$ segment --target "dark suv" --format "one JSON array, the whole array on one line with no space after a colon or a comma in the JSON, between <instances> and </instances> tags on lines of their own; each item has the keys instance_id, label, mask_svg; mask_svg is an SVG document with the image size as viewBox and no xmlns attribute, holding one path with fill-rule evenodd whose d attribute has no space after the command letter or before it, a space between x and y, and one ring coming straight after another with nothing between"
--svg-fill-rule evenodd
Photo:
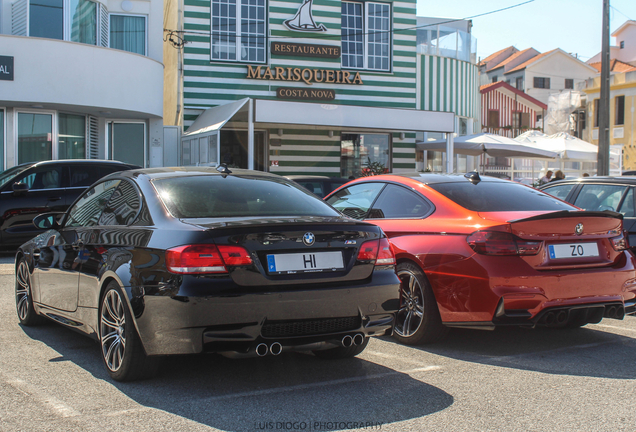
<instances>
[{"instance_id":1,"label":"dark suv","mask_svg":"<svg viewBox=\"0 0 636 432\"><path fill-rule=\"evenodd\" d=\"M0 174L0 244L3 249L19 246L41 232L32 223L33 218L40 213L55 211L64 212L86 188L104 176L111 173L141 167L116 161L98 160L55 160L49 161L26 163L10 168Z\"/></svg>"},{"instance_id":2,"label":"dark suv","mask_svg":"<svg viewBox=\"0 0 636 432\"><path fill-rule=\"evenodd\" d=\"M617 177L601 177L589 177L551 182L539 187L540 190L572 204L585 210L596 211L608 210L618 212L623 215L623 226L629 233L629 240L632 250L636 250L636 202L635 198L636 188L636 177L625 176Z\"/></svg>"}]
</instances>

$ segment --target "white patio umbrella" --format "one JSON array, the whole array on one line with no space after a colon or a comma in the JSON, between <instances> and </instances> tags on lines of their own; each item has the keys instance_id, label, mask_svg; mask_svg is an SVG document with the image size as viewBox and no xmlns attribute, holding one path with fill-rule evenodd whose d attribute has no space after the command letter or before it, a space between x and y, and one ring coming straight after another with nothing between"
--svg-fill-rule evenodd
<instances>
[{"instance_id":1,"label":"white patio umbrella","mask_svg":"<svg viewBox=\"0 0 636 432\"><path fill-rule=\"evenodd\" d=\"M522 138L522 135L514 139L521 143L532 142L534 146L540 149L556 152L559 158L565 160L588 161L597 161L598 146L597 146L565 133L561 132L556 134L548 136L527 136Z\"/></svg>"},{"instance_id":2,"label":"white patio umbrella","mask_svg":"<svg viewBox=\"0 0 636 432\"><path fill-rule=\"evenodd\" d=\"M461 136L454 138L454 149L456 154L463 154L477 156L486 153L492 157L527 158L555 159L557 155L554 151L536 148L505 137L493 134L483 133ZM433 141L421 141L416 143L418 150L446 151L446 140L437 140Z\"/></svg>"}]
</instances>

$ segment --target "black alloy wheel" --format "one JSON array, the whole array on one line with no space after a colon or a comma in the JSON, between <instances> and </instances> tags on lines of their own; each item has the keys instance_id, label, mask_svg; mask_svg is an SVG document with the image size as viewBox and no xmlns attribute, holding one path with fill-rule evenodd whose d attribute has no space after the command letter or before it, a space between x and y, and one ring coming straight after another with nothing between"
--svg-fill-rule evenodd
<instances>
[{"instance_id":1,"label":"black alloy wheel","mask_svg":"<svg viewBox=\"0 0 636 432\"><path fill-rule=\"evenodd\" d=\"M16 305L16 309L19 320L22 325L29 326L39 325L45 322L45 318L37 314L34 308L32 296L30 272L29 267L25 259L21 258L16 269L15 291Z\"/></svg>"},{"instance_id":2,"label":"black alloy wheel","mask_svg":"<svg viewBox=\"0 0 636 432\"><path fill-rule=\"evenodd\" d=\"M410 262L404 262L397 265L397 273L401 283L400 308L396 315L396 321L394 329L394 337L402 343L409 345L415 345L435 342L445 337L449 329L443 325L441 319L435 298L429 283L421 269L416 265Z\"/></svg>"},{"instance_id":3,"label":"black alloy wheel","mask_svg":"<svg viewBox=\"0 0 636 432\"><path fill-rule=\"evenodd\" d=\"M103 293L99 311L99 330L102 359L111 378L117 381L131 381L154 377L159 367L158 358L147 356L143 348L142 343L137 333L123 292L116 282L111 281Z\"/></svg>"}]
</instances>

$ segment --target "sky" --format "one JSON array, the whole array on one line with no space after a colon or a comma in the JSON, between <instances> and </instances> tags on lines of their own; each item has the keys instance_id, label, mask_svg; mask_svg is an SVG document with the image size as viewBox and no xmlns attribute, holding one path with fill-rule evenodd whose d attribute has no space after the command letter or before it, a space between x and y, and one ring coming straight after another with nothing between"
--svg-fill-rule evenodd
<instances>
[{"instance_id":1,"label":"sky","mask_svg":"<svg viewBox=\"0 0 636 432\"><path fill-rule=\"evenodd\" d=\"M472 34L477 40L477 56L482 59L499 50L512 45L521 50L531 47L543 53L559 47L567 53L578 54L581 60L586 61L601 51L602 0L535 0L518 7L472 19L473 23ZM523 3L527 0L417 0L417 16L451 18L465 18ZM636 20L636 0L610 0L610 34L629 19ZM610 44L614 46L615 40L610 37Z\"/></svg>"}]
</instances>

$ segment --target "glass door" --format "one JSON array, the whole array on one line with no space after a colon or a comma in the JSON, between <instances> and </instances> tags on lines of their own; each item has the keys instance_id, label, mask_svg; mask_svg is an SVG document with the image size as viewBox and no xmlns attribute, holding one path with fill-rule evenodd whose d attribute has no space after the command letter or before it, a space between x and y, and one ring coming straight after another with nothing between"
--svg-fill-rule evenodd
<instances>
[{"instance_id":1,"label":"glass door","mask_svg":"<svg viewBox=\"0 0 636 432\"><path fill-rule=\"evenodd\" d=\"M53 152L53 114L46 114L18 112L18 164L48 160L52 160Z\"/></svg>"},{"instance_id":2,"label":"glass door","mask_svg":"<svg viewBox=\"0 0 636 432\"><path fill-rule=\"evenodd\" d=\"M126 123L110 122L108 125L108 159L115 160L140 166L145 168L146 152L146 127L145 123Z\"/></svg>"}]
</instances>

